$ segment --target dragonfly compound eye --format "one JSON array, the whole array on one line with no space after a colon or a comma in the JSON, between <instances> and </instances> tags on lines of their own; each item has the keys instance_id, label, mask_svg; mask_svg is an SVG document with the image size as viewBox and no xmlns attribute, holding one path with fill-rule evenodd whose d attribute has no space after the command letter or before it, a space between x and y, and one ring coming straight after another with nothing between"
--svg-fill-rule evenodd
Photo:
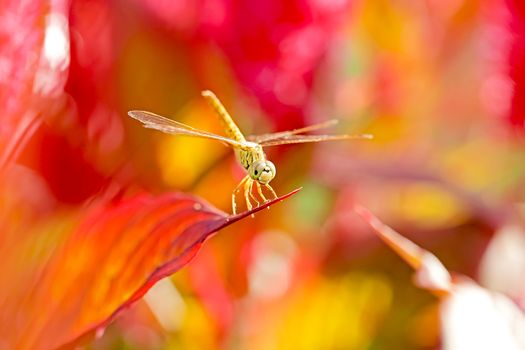
<instances>
[{"instance_id":1,"label":"dragonfly compound eye","mask_svg":"<svg viewBox=\"0 0 525 350\"><path fill-rule=\"evenodd\" d=\"M257 161L252 164L251 169L251 177L255 180L262 184L267 184L275 177L276 171L274 164L272 162L265 160L267 161Z\"/></svg>"}]
</instances>

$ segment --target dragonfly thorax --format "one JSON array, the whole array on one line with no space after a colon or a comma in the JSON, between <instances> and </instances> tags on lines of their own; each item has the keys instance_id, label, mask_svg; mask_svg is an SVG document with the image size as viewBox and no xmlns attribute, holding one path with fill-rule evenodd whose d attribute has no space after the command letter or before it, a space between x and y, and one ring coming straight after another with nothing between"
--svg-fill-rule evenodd
<instances>
[{"instance_id":1,"label":"dragonfly thorax","mask_svg":"<svg viewBox=\"0 0 525 350\"><path fill-rule=\"evenodd\" d=\"M237 158L239 162L247 172L254 162L258 161L262 161L266 159L265 154L261 146L255 143L246 142L246 146L250 146L243 149L236 149Z\"/></svg>"}]
</instances>

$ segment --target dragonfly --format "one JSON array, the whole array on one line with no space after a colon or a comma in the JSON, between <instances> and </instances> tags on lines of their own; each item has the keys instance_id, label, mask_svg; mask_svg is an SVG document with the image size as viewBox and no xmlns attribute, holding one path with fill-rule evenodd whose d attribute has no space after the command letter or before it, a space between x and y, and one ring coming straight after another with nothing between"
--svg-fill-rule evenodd
<instances>
[{"instance_id":1,"label":"dragonfly","mask_svg":"<svg viewBox=\"0 0 525 350\"><path fill-rule=\"evenodd\" d=\"M221 142L233 148L238 161L247 174L234 189L231 198L233 215L237 214L237 196L242 189L248 210L252 209L254 205L259 206L260 204L268 201L263 191L263 187L270 193L273 199L279 198L269 183L276 177L276 168L273 162L268 160L264 151L264 147L292 144L354 139L371 139L372 135L368 134L352 135L303 135L305 133L329 127L336 124L338 120L331 120L297 129L286 131L245 137L217 96L212 91L206 90L201 93L218 116L227 136L222 136L206 131L200 130L190 126L148 111L134 110L128 112L129 116L141 122L144 127L157 130L167 134L188 136L213 140ZM256 197L253 190L254 186L259 199Z\"/></svg>"}]
</instances>

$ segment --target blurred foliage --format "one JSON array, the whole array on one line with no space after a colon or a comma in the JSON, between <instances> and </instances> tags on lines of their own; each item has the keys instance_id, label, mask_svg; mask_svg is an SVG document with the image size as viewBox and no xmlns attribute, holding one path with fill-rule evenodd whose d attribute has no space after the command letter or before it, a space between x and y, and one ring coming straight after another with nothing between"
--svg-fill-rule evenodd
<instances>
[{"instance_id":1,"label":"blurred foliage","mask_svg":"<svg viewBox=\"0 0 525 350\"><path fill-rule=\"evenodd\" d=\"M200 90L214 90L246 135L285 130L334 118L341 121L330 133L373 133L375 140L287 146L267 149L267 156L278 166L273 186L279 195L301 186L305 189L289 200L224 229L206 244L186 268L154 287L146 297L127 310L86 346L91 349L433 349L443 344L438 299L410 284L411 270L379 241L353 210L356 202L369 208L391 226L436 254L447 267L504 293L523 309L525 304L524 257L524 167L523 136L525 121L525 9L519 0L332 1L306 0L253 2L220 0L183 1L7 0L0 4L0 102L3 107L3 121L0 125L0 273L7 296L26 282L38 289L40 267L64 247L56 242L72 242L71 264L96 275L105 256L86 258L85 241L68 235L96 209L110 208L141 193L187 192L229 212L231 191L244 175L229 149L211 141L171 136L145 129L125 115L129 109L145 109L211 132L222 133L219 121L200 97ZM25 310L5 298L0 298L0 325L12 326L38 310ZM51 311L56 319L76 325L100 309L68 311L58 306ZM50 278L57 288L69 278L85 283L82 274ZM119 225L130 225L142 208L119 220ZM108 318L120 305L107 303ZM85 293L102 287L87 284ZM27 343L43 334L28 334ZM116 256L130 257L114 247ZM7 326L0 334L13 332Z\"/></svg>"}]
</instances>

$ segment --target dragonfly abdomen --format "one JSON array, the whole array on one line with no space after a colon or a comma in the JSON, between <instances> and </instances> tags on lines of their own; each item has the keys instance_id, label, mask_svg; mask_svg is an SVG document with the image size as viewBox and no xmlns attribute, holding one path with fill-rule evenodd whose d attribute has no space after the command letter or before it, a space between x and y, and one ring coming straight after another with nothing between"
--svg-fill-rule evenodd
<instances>
[{"instance_id":1,"label":"dragonfly abdomen","mask_svg":"<svg viewBox=\"0 0 525 350\"><path fill-rule=\"evenodd\" d=\"M213 92L207 90L202 92L202 95L214 109L218 115L222 123L226 133L228 137L240 142L246 142L245 138L225 108Z\"/></svg>"}]
</instances>

